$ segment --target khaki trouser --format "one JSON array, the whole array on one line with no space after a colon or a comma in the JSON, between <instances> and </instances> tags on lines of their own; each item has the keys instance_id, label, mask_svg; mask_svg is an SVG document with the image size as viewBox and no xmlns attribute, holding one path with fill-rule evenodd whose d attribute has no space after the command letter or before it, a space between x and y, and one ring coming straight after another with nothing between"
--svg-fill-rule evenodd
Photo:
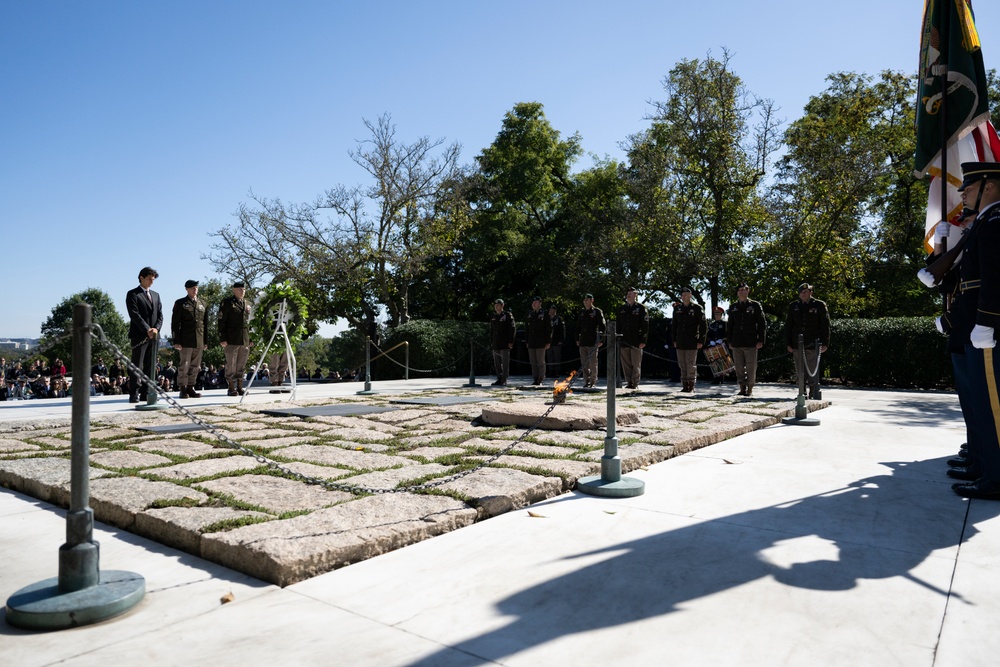
<instances>
[{"instance_id":1,"label":"khaki trouser","mask_svg":"<svg viewBox=\"0 0 1000 667\"><path fill-rule=\"evenodd\" d=\"M591 386L595 385L598 378L598 347L580 346L579 348L581 363L583 370L583 378L586 386Z\"/></svg>"},{"instance_id":2,"label":"khaki trouser","mask_svg":"<svg viewBox=\"0 0 1000 667\"><path fill-rule=\"evenodd\" d=\"M634 387L638 387L641 375L641 363L643 354L643 350L637 347L623 345L620 349L620 356L622 367L622 375L628 386Z\"/></svg>"},{"instance_id":3,"label":"khaki trouser","mask_svg":"<svg viewBox=\"0 0 1000 667\"><path fill-rule=\"evenodd\" d=\"M508 378L510 353L510 349L505 347L500 349L493 349L493 357L496 375L498 380L502 382L506 382Z\"/></svg>"},{"instance_id":4,"label":"khaki trouser","mask_svg":"<svg viewBox=\"0 0 1000 667\"><path fill-rule=\"evenodd\" d=\"M190 347L182 347L179 353L179 365L177 379L177 383L179 387L194 387L196 382L197 376L201 368L202 348Z\"/></svg>"},{"instance_id":5,"label":"khaki trouser","mask_svg":"<svg viewBox=\"0 0 1000 667\"><path fill-rule=\"evenodd\" d=\"M224 349L224 353L226 362L225 369L225 377L231 389L235 389L237 380L242 380L249 353L249 346L228 344Z\"/></svg>"},{"instance_id":6,"label":"khaki trouser","mask_svg":"<svg viewBox=\"0 0 1000 667\"><path fill-rule=\"evenodd\" d=\"M732 350L737 381L740 385L749 388L753 388L755 384L757 365L758 349L755 347L734 347Z\"/></svg>"},{"instance_id":7,"label":"khaki trouser","mask_svg":"<svg viewBox=\"0 0 1000 667\"><path fill-rule=\"evenodd\" d=\"M284 382L285 374L288 368L288 355L286 351L272 354L270 360L270 372L269 379L273 385L279 385Z\"/></svg>"},{"instance_id":8,"label":"khaki trouser","mask_svg":"<svg viewBox=\"0 0 1000 667\"><path fill-rule=\"evenodd\" d=\"M528 348L528 355L531 367L534 383L541 383L545 378L546 373L545 348Z\"/></svg>"},{"instance_id":9,"label":"khaki trouser","mask_svg":"<svg viewBox=\"0 0 1000 667\"><path fill-rule=\"evenodd\" d=\"M697 349L682 349L678 348L676 352L682 383L695 383L697 379Z\"/></svg>"}]
</instances>

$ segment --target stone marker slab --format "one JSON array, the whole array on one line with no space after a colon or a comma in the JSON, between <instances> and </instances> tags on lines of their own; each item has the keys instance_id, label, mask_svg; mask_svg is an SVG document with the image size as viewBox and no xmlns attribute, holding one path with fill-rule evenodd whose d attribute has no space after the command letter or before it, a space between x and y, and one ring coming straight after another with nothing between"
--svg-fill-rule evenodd
<instances>
[{"instance_id":1,"label":"stone marker slab","mask_svg":"<svg viewBox=\"0 0 1000 667\"><path fill-rule=\"evenodd\" d=\"M440 457L455 454L461 454L467 452L463 447L451 446L426 446L400 452L401 455L410 457L411 456L421 457L429 460L433 460Z\"/></svg>"},{"instance_id":2,"label":"stone marker slab","mask_svg":"<svg viewBox=\"0 0 1000 667\"><path fill-rule=\"evenodd\" d=\"M90 484L90 503L96 519L131 531L134 524L136 515L157 502L170 501L188 502L195 504L207 501L209 496L199 491L168 482L152 481L135 477L119 477L94 480Z\"/></svg>"},{"instance_id":3,"label":"stone marker slab","mask_svg":"<svg viewBox=\"0 0 1000 667\"><path fill-rule=\"evenodd\" d=\"M455 396L440 396L438 397L416 398L407 398L391 399L389 403L398 404L430 405L439 406L446 406L480 402L495 401L500 399L493 397L477 397Z\"/></svg>"},{"instance_id":4,"label":"stone marker slab","mask_svg":"<svg viewBox=\"0 0 1000 667\"><path fill-rule=\"evenodd\" d=\"M129 444L130 447L143 451L162 452L180 456L192 458L202 456L216 452L221 448L205 443L174 438L166 438L164 439L155 439Z\"/></svg>"},{"instance_id":5,"label":"stone marker slab","mask_svg":"<svg viewBox=\"0 0 1000 667\"><path fill-rule=\"evenodd\" d=\"M35 451L42 450L41 446L27 443L15 439L3 438L0 441L0 452L5 453L12 452Z\"/></svg>"},{"instance_id":6,"label":"stone marker slab","mask_svg":"<svg viewBox=\"0 0 1000 667\"><path fill-rule=\"evenodd\" d=\"M437 487L442 490L451 490L475 499L477 508L487 517L494 516L530 505L562 493L562 480L557 477L541 477L518 470L498 468L482 468L470 474Z\"/></svg>"},{"instance_id":7,"label":"stone marker slab","mask_svg":"<svg viewBox=\"0 0 1000 667\"><path fill-rule=\"evenodd\" d=\"M196 555L200 555L200 545L202 537L202 528L223 521L251 517L268 518L267 514L228 507L166 507L147 510L136 515L133 529L137 534L174 548Z\"/></svg>"},{"instance_id":8,"label":"stone marker slab","mask_svg":"<svg viewBox=\"0 0 1000 667\"><path fill-rule=\"evenodd\" d=\"M147 452L128 450L119 450L115 451L104 451L90 456L91 462L108 468L125 469L132 469L147 468L170 463L172 459L156 454Z\"/></svg>"},{"instance_id":9,"label":"stone marker slab","mask_svg":"<svg viewBox=\"0 0 1000 667\"><path fill-rule=\"evenodd\" d=\"M442 496L428 496L400 493L366 497L336 506L289 519L241 527L227 532L204 535L201 543L202 557L281 586L286 586L351 563L360 561L473 523L478 513L460 501Z\"/></svg>"},{"instance_id":10,"label":"stone marker slab","mask_svg":"<svg viewBox=\"0 0 1000 667\"><path fill-rule=\"evenodd\" d=\"M293 416L305 418L323 416L343 416L373 414L397 410L399 408L389 407L373 406L361 404L335 404L320 406L276 408L261 410L262 414L278 416Z\"/></svg>"},{"instance_id":11,"label":"stone marker slab","mask_svg":"<svg viewBox=\"0 0 1000 667\"><path fill-rule=\"evenodd\" d=\"M69 490L71 479L71 462L69 458L55 457L51 458L34 458L0 461L0 485L25 494L46 502L65 507L69 504ZM89 468L89 477L92 485L95 480L115 473L94 468Z\"/></svg>"},{"instance_id":12,"label":"stone marker slab","mask_svg":"<svg viewBox=\"0 0 1000 667\"><path fill-rule=\"evenodd\" d=\"M351 498L351 494L339 491L329 490L321 486L308 484L301 481L267 475L243 475L222 478L200 482L197 486L210 492L225 494L243 502L263 508L274 514L303 510L313 510L331 506Z\"/></svg>"},{"instance_id":13,"label":"stone marker slab","mask_svg":"<svg viewBox=\"0 0 1000 667\"><path fill-rule=\"evenodd\" d=\"M618 455L622 462L622 472L628 472L672 458L678 453L672 445L656 445L645 443L633 443L618 446ZM581 454L579 457L600 462L605 450L601 449Z\"/></svg>"},{"instance_id":14,"label":"stone marker slab","mask_svg":"<svg viewBox=\"0 0 1000 667\"><path fill-rule=\"evenodd\" d=\"M348 428L355 428L365 430L373 430L385 433L396 433L404 429L402 427L378 421L349 416L321 416L315 418L315 422L300 422L298 426L308 428L315 428L319 425L323 425L327 430L333 426L340 426Z\"/></svg>"},{"instance_id":15,"label":"stone marker slab","mask_svg":"<svg viewBox=\"0 0 1000 667\"><path fill-rule=\"evenodd\" d=\"M324 435L347 441L357 441L384 442L393 440L395 436L393 434L373 429L350 427L345 427L341 428L333 428L324 432Z\"/></svg>"},{"instance_id":16,"label":"stone marker slab","mask_svg":"<svg viewBox=\"0 0 1000 667\"><path fill-rule=\"evenodd\" d=\"M137 426L135 430L160 434L172 434L192 432L203 431L208 430L204 426L192 423L185 424L172 424L144 426Z\"/></svg>"},{"instance_id":17,"label":"stone marker slab","mask_svg":"<svg viewBox=\"0 0 1000 667\"><path fill-rule=\"evenodd\" d=\"M422 464L396 469L372 472L341 479L337 482L345 485L378 489L390 489L395 488L401 483L431 475L442 475L450 468L439 464Z\"/></svg>"},{"instance_id":18,"label":"stone marker slab","mask_svg":"<svg viewBox=\"0 0 1000 667\"><path fill-rule=\"evenodd\" d=\"M162 478L180 480L214 476L220 473L236 472L254 469L263 465L254 458L247 456L229 456L229 457L198 460L149 471L148 472Z\"/></svg>"},{"instance_id":19,"label":"stone marker slab","mask_svg":"<svg viewBox=\"0 0 1000 667\"><path fill-rule=\"evenodd\" d=\"M494 464L521 469L541 469L564 477L563 490L567 491L573 488L580 477L600 474L600 463L559 459L541 459L529 457L523 457L512 455L504 455L495 460Z\"/></svg>"},{"instance_id":20,"label":"stone marker slab","mask_svg":"<svg viewBox=\"0 0 1000 667\"><path fill-rule=\"evenodd\" d=\"M542 445L534 443L521 441L511 450L521 453L528 453L545 455L568 456L574 454L575 450L555 445ZM504 450L511 446L514 440L489 440L481 438L473 438L461 443L468 448L477 448L491 452L499 452ZM590 441L592 445L594 441Z\"/></svg>"},{"instance_id":21,"label":"stone marker slab","mask_svg":"<svg viewBox=\"0 0 1000 667\"><path fill-rule=\"evenodd\" d=\"M413 460L383 454L345 449L341 447L330 445L297 445L275 450L272 454L284 458L329 465L343 466L358 469L394 468L403 465L418 465Z\"/></svg>"},{"instance_id":22,"label":"stone marker slab","mask_svg":"<svg viewBox=\"0 0 1000 667\"><path fill-rule=\"evenodd\" d=\"M600 404L594 405L569 403L559 406L539 423L538 428L548 430L587 430L607 426L607 405ZM497 426L514 425L528 427L533 426L551 405L541 401L529 400L519 402L498 404L482 408L481 420L488 425ZM617 410L616 423L623 426L639 422L639 413L634 410Z\"/></svg>"}]
</instances>

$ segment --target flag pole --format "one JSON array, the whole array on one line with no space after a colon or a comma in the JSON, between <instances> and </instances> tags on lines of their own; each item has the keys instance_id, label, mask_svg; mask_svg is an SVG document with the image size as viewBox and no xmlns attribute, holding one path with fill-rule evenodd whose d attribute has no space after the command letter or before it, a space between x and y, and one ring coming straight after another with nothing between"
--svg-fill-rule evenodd
<instances>
[{"instance_id":1,"label":"flag pole","mask_svg":"<svg viewBox=\"0 0 1000 667\"><path fill-rule=\"evenodd\" d=\"M941 170L940 186L941 190L941 212L940 221L948 220L948 190L947 109L949 61L950 53L950 26L951 0L943 0L938 3L939 16L940 52L939 75L942 81L941 90L941 101L939 117L940 130ZM947 251L948 238L944 237L941 241L941 254Z\"/></svg>"}]
</instances>

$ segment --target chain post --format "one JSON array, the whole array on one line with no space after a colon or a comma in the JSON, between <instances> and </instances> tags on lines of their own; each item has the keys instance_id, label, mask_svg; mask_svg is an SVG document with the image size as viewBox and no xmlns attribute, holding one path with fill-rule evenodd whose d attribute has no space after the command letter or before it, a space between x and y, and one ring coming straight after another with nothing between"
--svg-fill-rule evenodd
<instances>
[{"instance_id":1,"label":"chain post","mask_svg":"<svg viewBox=\"0 0 1000 667\"><path fill-rule=\"evenodd\" d=\"M607 323L606 335L607 343L607 393L606 432L604 454L601 460L601 475L579 478L576 489L589 495L608 497L635 497L644 493L645 484L642 480L622 476L621 459L618 453L618 439L616 433L616 388L613 381L617 374L619 345L615 320Z\"/></svg>"},{"instance_id":2,"label":"chain post","mask_svg":"<svg viewBox=\"0 0 1000 667\"><path fill-rule=\"evenodd\" d=\"M469 373L469 382L462 387L479 387L483 385L477 383L474 369L475 349L475 344L474 340L470 339Z\"/></svg>"},{"instance_id":3,"label":"chain post","mask_svg":"<svg viewBox=\"0 0 1000 667\"><path fill-rule=\"evenodd\" d=\"M75 389L72 393L72 431L70 508L67 514L67 542L60 547L58 576L23 588L7 600L6 621L16 627L35 630L58 630L99 622L124 613L139 603L145 595L145 580L141 575L122 571L106 571L102 577L99 568L99 544L93 540L93 511L89 506L89 436L90 420L89 387L90 379L92 313L91 306L85 303L77 303L73 312L73 343L72 364Z\"/></svg>"},{"instance_id":4,"label":"chain post","mask_svg":"<svg viewBox=\"0 0 1000 667\"><path fill-rule=\"evenodd\" d=\"M789 425L804 425L811 426L820 424L820 420L816 418L809 418L806 403L805 384L808 371L805 355L804 340L804 336L801 332L798 337L798 359L795 359L797 367L800 365L801 373L797 372L799 380L799 392L797 397L794 417L786 417L782 419L782 423ZM819 353L818 340L817 342L817 354Z\"/></svg>"},{"instance_id":5,"label":"chain post","mask_svg":"<svg viewBox=\"0 0 1000 667\"><path fill-rule=\"evenodd\" d=\"M366 336L366 352L365 375L365 383L364 390L356 392L357 395L370 395L378 393L371 389L371 336Z\"/></svg>"}]
</instances>

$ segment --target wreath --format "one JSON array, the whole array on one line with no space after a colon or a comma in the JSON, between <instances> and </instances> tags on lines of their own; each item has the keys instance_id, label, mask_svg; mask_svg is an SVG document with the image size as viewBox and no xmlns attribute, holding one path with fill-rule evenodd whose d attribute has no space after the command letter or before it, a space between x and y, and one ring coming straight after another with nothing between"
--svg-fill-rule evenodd
<instances>
[{"instance_id":1,"label":"wreath","mask_svg":"<svg viewBox=\"0 0 1000 667\"><path fill-rule=\"evenodd\" d=\"M282 303L286 302L285 317L285 327L289 340L293 348L308 336L307 320L309 316L307 300L303 294L288 282L271 284L262 291L254 308L253 315L250 325L252 339L255 345L260 346L266 345L274 333ZM279 334L275 340L279 340L282 336Z\"/></svg>"}]
</instances>

